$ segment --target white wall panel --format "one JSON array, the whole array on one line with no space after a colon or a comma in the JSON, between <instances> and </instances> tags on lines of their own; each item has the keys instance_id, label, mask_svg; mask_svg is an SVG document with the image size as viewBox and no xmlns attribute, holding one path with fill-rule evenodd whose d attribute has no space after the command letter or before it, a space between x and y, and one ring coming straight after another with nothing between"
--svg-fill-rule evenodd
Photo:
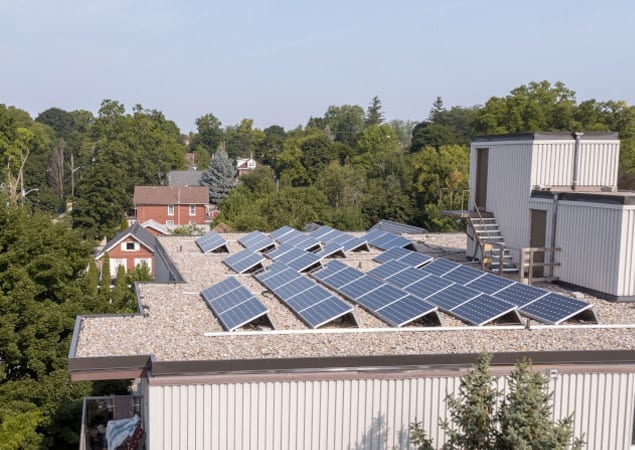
<instances>
[{"instance_id":1,"label":"white wall panel","mask_svg":"<svg viewBox=\"0 0 635 450\"><path fill-rule=\"evenodd\" d=\"M438 419L446 415L445 394L458 392L460 377L431 377L414 378L282 381L201 385L149 386L148 428L150 449L310 449L407 449L407 426L416 419L421 422L438 446L447 438L439 426ZM588 373L584 374L561 374L551 380L550 386L554 391L554 418L558 419L575 412L575 435L584 433L588 449L628 449L630 444L634 409L635 373ZM505 389L505 384L501 378L498 388Z\"/></svg>"},{"instance_id":2,"label":"white wall panel","mask_svg":"<svg viewBox=\"0 0 635 450\"><path fill-rule=\"evenodd\" d=\"M620 268L619 273L619 278L617 291L620 296L635 296L635 206L625 206L622 217L622 222L620 238L621 244L619 263Z\"/></svg>"},{"instance_id":3,"label":"white wall panel","mask_svg":"<svg viewBox=\"0 0 635 450\"><path fill-rule=\"evenodd\" d=\"M560 280L617 296L617 289L620 274L621 232L623 211L620 206L560 200L558 207L557 220L556 245L563 249L559 253L561 265L559 272Z\"/></svg>"}]
</instances>

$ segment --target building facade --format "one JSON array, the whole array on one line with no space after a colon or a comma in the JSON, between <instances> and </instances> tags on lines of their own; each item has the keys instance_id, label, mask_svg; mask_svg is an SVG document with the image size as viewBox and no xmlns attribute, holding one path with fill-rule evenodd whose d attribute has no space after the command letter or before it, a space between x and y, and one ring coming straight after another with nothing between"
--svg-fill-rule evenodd
<instances>
[{"instance_id":1,"label":"building facade","mask_svg":"<svg viewBox=\"0 0 635 450\"><path fill-rule=\"evenodd\" d=\"M206 222L208 199L208 189L204 186L135 186L134 198L133 202L136 210L136 222L141 223L151 220L169 226L202 225Z\"/></svg>"}]
</instances>

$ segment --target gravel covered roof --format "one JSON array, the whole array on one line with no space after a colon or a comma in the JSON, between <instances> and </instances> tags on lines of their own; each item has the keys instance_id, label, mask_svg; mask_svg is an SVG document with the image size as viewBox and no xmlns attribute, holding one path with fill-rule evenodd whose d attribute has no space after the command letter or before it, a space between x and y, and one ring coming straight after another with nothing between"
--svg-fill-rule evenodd
<instances>
[{"instance_id":1,"label":"gravel covered roof","mask_svg":"<svg viewBox=\"0 0 635 450\"><path fill-rule=\"evenodd\" d=\"M77 338L75 357L154 355L155 361L165 361L350 356L468 353L485 351L508 352L587 350L630 350L635 348L635 304L610 302L577 292L578 297L593 304L601 326L573 326L569 325L547 326L531 321L529 328L496 326L472 327L444 313L439 313L444 327L427 328L418 326L395 329L359 307L354 307L359 329L344 324L328 326L312 331L250 274L237 275L221 262L228 254L203 254L195 244L196 237L167 236L158 238L187 282L176 284L141 284L139 288L144 315L82 317ZM269 308L269 315L275 326L275 331L251 330L230 333L225 331L199 294L201 290L228 277L234 276ZM410 235L419 250L432 256L441 256L465 262L465 233ZM349 253L341 261L365 272L378 265L371 259L381 252L375 248L368 251ZM225 233L224 237L232 254L244 248L236 241L247 233ZM556 285L545 284L541 287L572 295ZM634 327L621 327L617 325L630 325Z\"/></svg>"}]
</instances>

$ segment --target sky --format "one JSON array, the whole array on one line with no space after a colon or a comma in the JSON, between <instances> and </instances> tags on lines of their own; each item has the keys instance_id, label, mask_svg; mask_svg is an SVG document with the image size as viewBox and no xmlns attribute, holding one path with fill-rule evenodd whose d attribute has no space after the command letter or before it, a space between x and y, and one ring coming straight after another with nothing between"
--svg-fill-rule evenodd
<instances>
[{"instance_id":1,"label":"sky","mask_svg":"<svg viewBox=\"0 0 635 450\"><path fill-rule=\"evenodd\" d=\"M195 119L211 112L225 125L237 124L244 118L251 118L258 129L277 124L289 129L306 124L310 117L322 117L330 105L356 104L366 108L374 96L380 97L386 119L425 120L436 97L441 96L446 107L484 104L491 96L506 96L513 88L536 80L561 81L576 93L577 100L622 100L635 105L635 3L631 0L534 0L530 2L510 0L325 0L317 1L293 0L114 0L92 1L68 0L0 0L0 102L28 111L33 117L50 107L97 112L102 99L119 100L130 111L135 104L161 111L185 133L196 130Z\"/></svg>"}]
</instances>

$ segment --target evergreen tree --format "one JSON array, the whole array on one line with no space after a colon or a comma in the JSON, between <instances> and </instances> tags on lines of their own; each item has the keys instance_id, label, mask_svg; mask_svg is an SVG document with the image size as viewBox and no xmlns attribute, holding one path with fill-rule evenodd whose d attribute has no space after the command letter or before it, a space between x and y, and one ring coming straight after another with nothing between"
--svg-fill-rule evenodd
<instances>
[{"instance_id":1,"label":"evergreen tree","mask_svg":"<svg viewBox=\"0 0 635 450\"><path fill-rule=\"evenodd\" d=\"M383 123L384 121L381 102L378 96L374 96L371 102L368 107L365 122L365 126L378 125Z\"/></svg>"},{"instance_id":2,"label":"evergreen tree","mask_svg":"<svg viewBox=\"0 0 635 450\"><path fill-rule=\"evenodd\" d=\"M228 196L235 184L234 180L235 168L232 160L229 159L227 154L223 149L219 149L212 157L208 170L204 171L201 178L201 184L208 186L210 203L218 203Z\"/></svg>"},{"instance_id":3,"label":"evergreen tree","mask_svg":"<svg viewBox=\"0 0 635 450\"><path fill-rule=\"evenodd\" d=\"M115 310L119 311L123 310L127 305L128 295L128 287L126 271L124 265L119 265L117 269L117 275L114 287L113 288L111 296L113 306Z\"/></svg>"},{"instance_id":4,"label":"evergreen tree","mask_svg":"<svg viewBox=\"0 0 635 450\"><path fill-rule=\"evenodd\" d=\"M93 298L96 298L98 293L99 277L99 272L97 268L95 260L91 259L88 269L86 277L87 290L87 294Z\"/></svg>"},{"instance_id":5,"label":"evergreen tree","mask_svg":"<svg viewBox=\"0 0 635 450\"><path fill-rule=\"evenodd\" d=\"M109 255L106 251L102 258L101 277L101 287L100 296L106 303L110 303L110 288L111 276Z\"/></svg>"}]
</instances>

